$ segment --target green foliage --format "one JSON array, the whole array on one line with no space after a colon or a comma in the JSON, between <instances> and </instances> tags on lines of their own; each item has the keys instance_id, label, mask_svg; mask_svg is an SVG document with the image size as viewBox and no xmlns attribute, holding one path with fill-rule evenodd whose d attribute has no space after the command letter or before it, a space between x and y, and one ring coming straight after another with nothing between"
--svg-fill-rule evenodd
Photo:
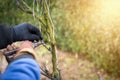
<instances>
[{"instance_id":1,"label":"green foliage","mask_svg":"<svg viewBox=\"0 0 120 80\"><path fill-rule=\"evenodd\" d=\"M1 3L0 8L0 23L3 24L8 25L9 26L18 24L23 22L27 22L31 23L35 25L38 25L38 23L36 23L36 20L32 18L34 17L31 15L25 15L27 14L20 11L19 10L16 6L15 0L3 0L5 1L0 0L0 5ZM31 2L29 1L28 1L29 3Z\"/></svg>"},{"instance_id":2,"label":"green foliage","mask_svg":"<svg viewBox=\"0 0 120 80\"><path fill-rule=\"evenodd\" d=\"M3 0L5 1L0 0L0 5L1 3L0 8L0 23L5 24L11 24L16 23L16 18L17 16L15 14L15 10L16 8L12 6L16 6L12 4L14 4L14 1L12 0ZM14 19L11 18L15 17L14 18ZM14 12L14 13L13 14L13 12Z\"/></svg>"},{"instance_id":3,"label":"green foliage","mask_svg":"<svg viewBox=\"0 0 120 80\"><path fill-rule=\"evenodd\" d=\"M56 2L56 7L52 10L52 14L56 28L55 30L56 32L57 44L60 49L67 51L71 51L74 53L81 53L85 55L89 58L96 64L100 67L105 69L108 72L113 74L114 75L119 75L120 73L120 62L119 64L120 56L120 34L119 36L120 28L119 29L120 24L119 23L120 19L118 19L119 15L119 10L109 11L112 7L109 9L107 8L111 7L106 4L112 4L113 4L112 0L111 1L111 3L109 1L104 2L104 0L99 0L101 1L96 0L92 1L83 0L77 1L79 0L61 0ZM105 13L107 9L109 13ZM115 9L120 9L120 8L115 7L117 8ZM97 5L98 3L102 3L98 5ZM102 6L104 5L105 7ZM117 18L117 22L116 20Z\"/></svg>"},{"instance_id":4,"label":"green foliage","mask_svg":"<svg viewBox=\"0 0 120 80\"><path fill-rule=\"evenodd\" d=\"M54 21L53 21L55 25L55 34L57 42L56 44L57 44L59 48L65 51L71 51L75 53L79 52L79 47L76 46L79 46L78 41L74 39L74 37L73 30L69 29L69 23L67 23L66 18L64 16L65 13L63 9L58 6L57 4L58 4L60 3L56 3L56 6L56 7L52 9L52 17Z\"/></svg>"}]
</instances>

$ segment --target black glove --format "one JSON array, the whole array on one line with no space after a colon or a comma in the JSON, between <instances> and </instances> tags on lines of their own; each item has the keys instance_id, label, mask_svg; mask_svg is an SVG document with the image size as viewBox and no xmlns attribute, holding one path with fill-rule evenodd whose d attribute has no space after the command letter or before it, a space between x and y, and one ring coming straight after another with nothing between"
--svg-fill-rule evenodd
<instances>
[{"instance_id":1,"label":"black glove","mask_svg":"<svg viewBox=\"0 0 120 80\"><path fill-rule=\"evenodd\" d=\"M38 29L34 26L28 23L24 23L13 27L8 28L3 26L4 25L0 25L0 49L5 48L7 45L17 41L28 40L32 41L37 40L42 40L42 37L40 32L39 29Z\"/></svg>"},{"instance_id":2,"label":"black glove","mask_svg":"<svg viewBox=\"0 0 120 80\"><path fill-rule=\"evenodd\" d=\"M0 49L5 48L8 44L12 43L12 37L14 36L11 35L13 30L10 28L8 28L2 25L0 25Z\"/></svg>"},{"instance_id":3,"label":"black glove","mask_svg":"<svg viewBox=\"0 0 120 80\"><path fill-rule=\"evenodd\" d=\"M32 25L27 23L23 23L23 24L18 25L12 28L14 29L13 36L14 43L16 41L28 40L32 41L36 40L39 41L37 40L42 40L42 37L40 32L39 29Z\"/></svg>"}]
</instances>

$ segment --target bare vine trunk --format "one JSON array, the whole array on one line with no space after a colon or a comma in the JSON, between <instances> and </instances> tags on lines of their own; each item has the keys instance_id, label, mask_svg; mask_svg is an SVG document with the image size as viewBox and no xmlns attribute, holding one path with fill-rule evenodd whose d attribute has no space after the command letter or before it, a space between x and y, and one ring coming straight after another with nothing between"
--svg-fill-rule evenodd
<instances>
[{"instance_id":1,"label":"bare vine trunk","mask_svg":"<svg viewBox=\"0 0 120 80\"><path fill-rule=\"evenodd\" d=\"M43 7L44 8L44 12L46 17L45 18L46 22L46 26L48 26L49 35L51 43L50 43L52 50L51 54L52 52L52 59L53 69L53 73L52 73L55 79L56 78L58 80L59 80L59 77L57 69L57 62L56 49L56 43L54 35L54 26L51 19L48 6L46 0L45 1Z\"/></svg>"},{"instance_id":2,"label":"bare vine trunk","mask_svg":"<svg viewBox=\"0 0 120 80\"><path fill-rule=\"evenodd\" d=\"M41 6L42 10L43 10L43 14L42 15L37 13L41 10L39 9L41 8L37 7L35 12L35 9L34 7L32 8L25 2L22 0L21 1L21 2L18 0L17 4L19 9L24 12L30 14L32 14L34 18L36 18L38 21L39 24L40 22L42 26L41 29L42 30L44 31L45 28L47 32L45 32L46 36L47 34L50 40L48 40L48 42L50 45L51 46L52 60L53 69L52 76L55 80L61 80L60 72L59 71L57 67L57 61L56 48L56 44L54 32L54 27L50 14L49 7L47 1L50 1L48 0L38 0L38 2L37 2L33 2L34 6L35 4L36 3L37 6ZM22 3L21 5L19 4ZM38 12L36 12L37 11L38 9ZM43 4L40 4L41 3Z\"/></svg>"}]
</instances>

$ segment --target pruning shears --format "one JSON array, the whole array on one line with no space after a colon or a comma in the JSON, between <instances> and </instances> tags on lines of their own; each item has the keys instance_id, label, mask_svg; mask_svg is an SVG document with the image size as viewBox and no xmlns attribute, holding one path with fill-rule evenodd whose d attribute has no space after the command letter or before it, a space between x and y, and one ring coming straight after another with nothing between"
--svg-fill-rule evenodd
<instances>
[{"instance_id":1,"label":"pruning shears","mask_svg":"<svg viewBox=\"0 0 120 80\"><path fill-rule=\"evenodd\" d=\"M51 49L47 47L45 43L43 42L45 41L39 41L37 42L33 42L32 45L33 43L33 48L35 48L41 45L43 45L47 50L51 52ZM15 54L19 49L20 48L16 48L16 49L10 51L4 52L3 52L5 56L7 56Z\"/></svg>"}]
</instances>

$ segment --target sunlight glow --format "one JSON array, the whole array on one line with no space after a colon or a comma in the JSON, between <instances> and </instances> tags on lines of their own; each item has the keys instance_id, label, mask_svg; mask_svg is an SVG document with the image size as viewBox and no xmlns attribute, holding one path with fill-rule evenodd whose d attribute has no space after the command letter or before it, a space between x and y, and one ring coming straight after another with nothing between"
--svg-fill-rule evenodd
<instances>
[{"instance_id":1,"label":"sunlight glow","mask_svg":"<svg viewBox=\"0 0 120 80\"><path fill-rule=\"evenodd\" d=\"M102 0L104 1L101 0L102 2L101 6L100 4L101 8L100 14L104 21L109 23L114 22L115 22L115 23L120 21L120 0Z\"/></svg>"}]
</instances>

